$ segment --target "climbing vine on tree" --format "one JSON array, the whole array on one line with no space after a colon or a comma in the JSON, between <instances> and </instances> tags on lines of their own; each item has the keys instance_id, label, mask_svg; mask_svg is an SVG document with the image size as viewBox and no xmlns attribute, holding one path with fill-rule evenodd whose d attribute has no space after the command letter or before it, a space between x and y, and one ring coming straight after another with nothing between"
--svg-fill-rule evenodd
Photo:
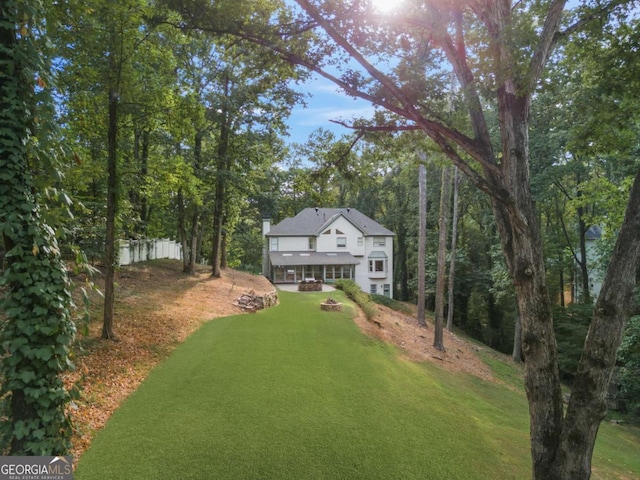
<instances>
[{"instance_id":1,"label":"climbing vine on tree","mask_svg":"<svg viewBox=\"0 0 640 480\"><path fill-rule=\"evenodd\" d=\"M43 25L43 3L37 0L4 0L0 9L0 228L5 250L4 267L0 281L2 292L0 341L2 358L0 364L0 450L2 454L21 455L59 455L68 452L71 431L69 417L64 413L71 396L63 384L61 374L71 368L69 346L74 337L75 328L70 315L69 281L52 228L45 224L40 215L37 192L34 187L32 167L50 164L51 159L45 152L49 116L46 112L49 80L45 61L40 48L47 36L39 27Z\"/></svg>"}]
</instances>

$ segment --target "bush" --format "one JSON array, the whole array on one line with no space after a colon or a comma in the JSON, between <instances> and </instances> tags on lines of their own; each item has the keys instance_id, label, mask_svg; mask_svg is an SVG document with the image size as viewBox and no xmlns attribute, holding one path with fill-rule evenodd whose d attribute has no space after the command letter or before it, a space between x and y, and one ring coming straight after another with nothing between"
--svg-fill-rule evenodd
<instances>
[{"instance_id":1,"label":"bush","mask_svg":"<svg viewBox=\"0 0 640 480\"><path fill-rule=\"evenodd\" d=\"M335 282L335 287L345 292L346 296L360 306L368 320L372 320L375 316L377 312L376 304L372 300L370 295L362 291L358 285L352 280L346 280L342 279Z\"/></svg>"}]
</instances>

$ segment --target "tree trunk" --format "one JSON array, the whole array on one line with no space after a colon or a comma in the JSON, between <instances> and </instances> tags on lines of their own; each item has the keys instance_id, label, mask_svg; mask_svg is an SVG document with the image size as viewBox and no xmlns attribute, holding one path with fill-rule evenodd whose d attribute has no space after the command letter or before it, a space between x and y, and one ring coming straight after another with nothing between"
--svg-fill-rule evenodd
<instances>
[{"instance_id":1,"label":"tree trunk","mask_svg":"<svg viewBox=\"0 0 640 480\"><path fill-rule=\"evenodd\" d=\"M221 254L222 240L223 220L225 211L226 193L226 185L230 163L228 158L229 150L230 132L229 118L230 114L228 104L230 81L227 75L224 87L224 104L222 109L219 140L217 152L218 157L217 164L216 193L215 191L214 210L212 252L211 256L212 268L212 276L219 278L221 275Z\"/></svg>"},{"instance_id":2,"label":"tree trunk","mask_svg":"<svg viewBox=\"0 0 640 480\"><path fill-rule=\"evenodd\" d=\"M409 301L409 296L407 254L406 231L404 227L400 226L397 231L396 241L397 249L397 259L394 263L394 274L396 283L400 286L397 298L401 301Z\"/></svg>"},{"instance_id":3,"label":"tree trunk","mask_svg":"<svg viewBox=\"0 0 640 480\"><path fill-rule=\"evenodd\" d=\"M578 214L579 234L580 262L579 260L581 290L580 301L584 304L590 304L591 302L590 282L589 281L588 264L586 248L586 233L587 229L584 220L583 207L579 207L577 210ZM580 191L578 191L578 197L581 196Z\"/></svg>"},{"instance_id":4,"label":"tree trunk","mask_svg":"<svg viewBox=\"0 0 640 480\"><path fill-rule=\"evenodd\" d=\"M615 364L617 351L626 325L635 308L635 293L637 278L637 271L640 265L640 168L636 174L625 216L607 271L601 292L595 305L593 317L574 381L560 441L560 446L554 467L547 479L589 479L591 471L591 460L596 436L600 423L607 413L606 396Z\"/></svg>"},{"instance_id":5,"label":"tree trunk","mask_svg":"<svg viewBox=\"0 0 640 480\"><path fill-rule=\"evenodd\" d=\"M443 334L444 322L445 297L446 281L446 260L450 198L451 178L451 167L447 165L443 167L442 174L440 206L439 219L439 234L435 302L435 312L434 347L441 351L445 351Z\"/></svg>"},{"instance_id":6,"label":"tree trunk","mask_svg":"<svg viewBox=\"0 0 640 480\"><path fill-rule=\"evenodd\" d=\"M419 325L426 326L425 311L425 279L426 245L426 219L427 213L426 174L426 167L424 163L420 163L419 170L419 222L418 245L418 286L417 317ZM427 159L424 157L423 162Z\"/></svg>"},{"instance_id":7,"label":"tree trunk","mask_svg":"<svg viewBox=\"0 0 640 480\"><path fill-rule=\"evenodd\" d=\"M200 216L198 207L194 205L191 223L190 240L189 256L188 269L187 273L191 275L195 275L195 266L197 261L198 247L198 235Z\"/></svg>"},{"instance_id":8,"label":"tree trunk","mask_svg":"<svg viewBox=\"0 0 640 480\"><path fill-rule=\"evenodd\" d=\"M117 192L118 186L117 157L117 119L118 93L113 87L109 89L108 110L108 162L107 169L108 173L107 186L107 210L105 244L105 280L104 303L102 335L103 339L116 339L113 327L114 317L115 288L114 284L115 270L117 266L116 239ZM115 69L114 61L110 60L110 68Z\"/></svg>"},{"instance_id":9,"label":"tree trunk","mask_svg":"<svg viewBox=\"0 0 640 480\"><path fill-rule=\"evenodd\" d=\"M29 168L30 162L36 163L44 144L33 138L36 128L41 141L51 133L44 125L52 121L53 101L41 98L38 102L34 94L35 72L47 79L46 62L33 39L44 41L44 7L39 1L3 2L0 11L0 116L0 242L0 268L2 275L2 319L0 327L0 344L3 350L0 365L0 425L3 455L64 455L70 450L70 421L66 407L70 399L61 378L72 366L69 353L74 339L75 327L70 315L72 302L68 274L53 230L41 217L37 191L34 187L34 172Z\"/></svg>"},{"instance_id":10,"label":"tree trunk","mask_svg":"<svg viewBox=\"0 0 640 480\"><path fill-rule=\"evenodd\" d=\"M189 274L190 272L190 251L186 226L186 210L184 200L183 192L182 188L179 188L177 196L178 218L178 230L183 253L182 258L183 267L182 272Z\"/></svg>"},{"instance_id":11,"label":"tree trunk","mask_svg":"<svg viewBox=\"0 0 640 480\"><path fill-rule=\"evenodd\" d=\"M141 161L140 168L139 182L141 187L143 187L140 197L139 212L141 222L140 227L140 231L143 236L146 236L150 213L150 209L148 205L148 200L145 186L148 174L148 164L150 140L150 133L146 128L142 133L142 148L140 160Z\"/></svg>"},{"instance_id":12,"label":"tree trunk","mask_svg":"<svg viewBox=\"0 0 640 480\"><path fill-rule=\"evenodd\" d=\"M221 258L222 236L225 189L224 180L218 180L216 190L214 207L213 232L213 244L211 257L212 267L212 276L219 278L221 275ZM217 173L222 176L222 171Z\"/></svg>"},{"instance_id":13,"label":"tree trunk","mask_svg":"<svg viewBox=\"0 0 640 480\"><path fill-rule=\"evenodd\" d=\"M515 288L522 327L522 348L525 361L525 383L531 421L530 435L533 466L533 479L548 479L558 449L563 417L563 407L557 361L557 350L553 325L551 302L548 294L541 235L531 193L529 173L528 110L528 98L517 96L513 84L507 84L499 90L501 132L503 157L501 167L502 173L498 178L493 171L486 170L485 174L488 180L497 186L504 181L510 197L502 201L492 195L492 207L506 263Z\"/></svg>"},{"instance_id":14,"label":"tree trunk","mask_svg":"<svg viewBox=\"0 0 640 480\"><path fill-rule=\"evenodd\" d=\"M452 332L453 325L454 303L455 269L456 264L457 242L458 206L459 185L460 181L458 168L454 166L454 173L453 188L454 186L453 201L452 228L449 275L448 296L447 329Z\"/></svg>"},{"instance_id":15,"label":"tree trunk","mask_svg":"<svg viewBox=\"0 0 640 480\"><path fill-rule=\"evenodd\" d=\"M148 219L148 201L144 186L148 173L148 166L149 144L150 138L149 131L145 129L134 128L134 143L133 156L135 165L139 167L136 177L136 181L129 193L130 200L133 208L136 212L139 220L135 225L135 232L143 236L147 235L146 234Z\"/></svg>"}]
</instances>

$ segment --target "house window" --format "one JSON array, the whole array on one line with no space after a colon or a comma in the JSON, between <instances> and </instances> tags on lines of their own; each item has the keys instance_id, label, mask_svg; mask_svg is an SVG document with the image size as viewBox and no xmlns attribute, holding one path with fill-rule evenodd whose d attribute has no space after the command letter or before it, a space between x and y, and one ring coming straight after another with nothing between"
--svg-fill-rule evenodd
<instances>
[{"instance_id":1,"label":"house window","mask_svg":"<svg viewBox=\"0 0 640 480\"><path fill-rule=\"evenodd\" d=\"M325 231L324 230L323 235L327 235L331 234L331 229L329 229Z\"/></svg>"},{"instance_id":2,"label":"house window","mask_svg":"<svg viewBox=\"0 0 640 480\"><path fill-rule=\"evenodd\" d=\"M377 285L375 284L370 284L370 294L377 294Z\"/></svg>"},{"instance_id":3,"label":"house window","mask_svg":"<svg viewBox=\"0 0 640 480\"><path fill-rule=\"evenodd\" d=\"M337 237L337 247L340 248L345 248L347 245L347 238L345 237Z\"/></svg>"},{"instance_id":4,"label":"house window","mask_svg":"<svg viewBox=\"0 0 640 480\"><path fill-rule=\"evenodd\" d=\"M344 235L344 232L340 231L342 230L336 229L336 234L339 235Z\"/></svg>"},{"instance_id":5,"label":"house window","mask_svg":"<svg viewBox=\"0 0 640 480\"><path fill-rule=\"evenodd\" d=\"M278 237L271 237L270 240L270 251L278 251Z\"/></svg>"},{"instance_id":6,"label":"house window","mask_svg":"<svg viewBox=\"0 0 640 480\"><path fill-rule=\"evenodd\" d=\"M309 237L308 240L308 250L315 250L316 246L316 241L315 237Z\"/></svg>"},{"instance_id":7,"label":"house window","mask_svg":"<svg viewBox=\"0 0 640 480\"><path fill-rule=\"evenodd\" d=\"M326 266L325 275L325 280L328 281L333 281L334 279L334 266L330 265L331 266Z\"/></svg>"},{"instance_id":8,"label":"house window","mask_svg":"<svg viewBox=\"0 0 640 480\"><path fill-rule=\"evenodd\" d=\"M358 237L357 240L357 246L363 246L363 237Z\"/></svg>"},{"instance_id":9,"label":"house window","mask_svg":"<svg viewBox=\"0 0 640 480\"><path fill-rule=\"evenodd\" d=\"M376 247L384 247L386 244L386 237L374 237L373 240L373 246Z\"/></svg>"},{"instance_id":10,"label":"house window","mask_svg":"<svg viewBox=\"0 0 640 480\"><path fill-rule=\"evenodd\" d=\"M369 260L369 272L386 272L386 260L380 259L376 259L378 260Z\"/></svg>"}]
</instances>

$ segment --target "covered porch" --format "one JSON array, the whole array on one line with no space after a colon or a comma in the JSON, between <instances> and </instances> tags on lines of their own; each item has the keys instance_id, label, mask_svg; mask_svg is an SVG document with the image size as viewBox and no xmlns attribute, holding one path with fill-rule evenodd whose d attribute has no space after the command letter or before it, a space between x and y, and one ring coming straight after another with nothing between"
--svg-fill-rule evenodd
<instances>
[{"instance_id":1,"label":"covered porch","mask_svg":"<svg viewBox=\"0 0 640 480\"><path fill-rule=\"evenodd\" d=\"M325 283L332 283L340 279L355 279L355 268L360 262L348 252L269 252L271 281L276 284L293 284L303 281L316 280Z\"/></svg>"}]
</instances>

